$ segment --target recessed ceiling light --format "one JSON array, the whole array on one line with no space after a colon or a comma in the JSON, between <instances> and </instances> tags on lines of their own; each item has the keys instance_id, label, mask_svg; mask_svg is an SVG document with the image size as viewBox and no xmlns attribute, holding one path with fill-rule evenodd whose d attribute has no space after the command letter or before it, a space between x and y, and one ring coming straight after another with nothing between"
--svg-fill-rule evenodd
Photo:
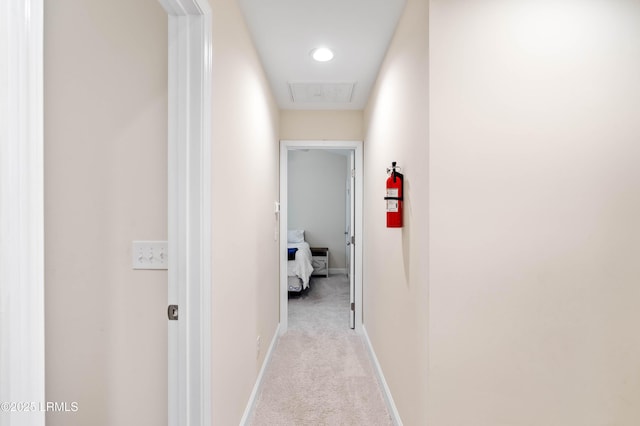
<instances>
[{"instance_id":1,"label":"recessed ceiling light","mask_svg":"<svg viewBox=\"0 0 640 426\"><path fill-rule=\"evenodd\" d=\"M319 62L326 62L331 60L334 56L333 52L328 48L324 47L320 47L313 49L310 53L314 60L315 60Z\"/></svg>"}]
</instances>

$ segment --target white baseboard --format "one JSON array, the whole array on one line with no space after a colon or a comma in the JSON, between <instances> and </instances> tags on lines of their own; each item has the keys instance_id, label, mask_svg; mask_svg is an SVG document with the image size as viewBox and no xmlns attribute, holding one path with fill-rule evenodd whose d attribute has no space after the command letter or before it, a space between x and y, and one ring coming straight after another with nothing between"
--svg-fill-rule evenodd
<instances>
[{"instance_id":1,"label":"white baseboard","mask_svg":"<svg viewBox=\"0 0 640 426\"><path fill-rule=\"evenodd\" d=\"M265 371L269 364L271 359L271 357L277 341L280 336L280 324L278 324L261 368L256 380L256 382L253 389L242 417L239 424L241 426L246 426L252 415L261 389Z\"/></svg>"},{"instance_id":2,"label":"white baseboard","mask_svg":"<svg viewBox=\"0 0 640 426\"><path fill-rule=\"evenodd\" d=\"M380 365L364 325L362 327L362 334L374 365L375 371L381 385L382 385L384 397L394 425L399 426L404 426L394 401Z\"/></svg>"}]
</instances>

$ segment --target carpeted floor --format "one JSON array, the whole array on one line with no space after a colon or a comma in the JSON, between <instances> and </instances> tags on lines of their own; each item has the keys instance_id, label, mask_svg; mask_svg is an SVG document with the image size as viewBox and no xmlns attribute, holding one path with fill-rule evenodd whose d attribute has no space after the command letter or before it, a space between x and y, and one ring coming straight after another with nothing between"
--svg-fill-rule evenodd
<instances>
[{"instance_id":1,"label":"carpeted floor","mask_svg":"<svg viewBox=\"0 0 640 426\"><path fill-rule=\"evenodd\" d=\"M349 328L349 288L346 276L338 275L327 278L314 276L309 290L289 298L289 331L279 339L266 372L250 425L256 426L357 425L393 425L388 411L366 347L360 336Z\"/></svg>"}]
</instances>

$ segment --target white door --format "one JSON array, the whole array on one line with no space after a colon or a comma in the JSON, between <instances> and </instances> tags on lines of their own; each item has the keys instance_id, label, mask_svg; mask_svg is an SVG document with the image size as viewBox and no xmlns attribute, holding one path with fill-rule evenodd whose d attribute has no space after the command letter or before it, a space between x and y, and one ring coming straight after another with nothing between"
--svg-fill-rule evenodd
<instances>
[{"instance_id":1,"label":"white door","mask_svg":"<svg viewBox=\"0 0 640 426\"><path fill-rule=\"evenodd\" d=\"M345 212L345 230L344 234L345 238L345 243L347 247L345 254L345 259L346 271L348 278L351 274L350 270L351 256L349 247L351 239L351 225L350 221L351 213L350 203L351 197L351 166L349 162L347 173L348 177L345 183L345 203L346 207Z\"/></svg>"},{"instance_id":2,"label":"white door","mask_svg":"<svg viewBox=\"0 0 640 426\"><path fill-rule=\"evenodd\" d=\"M355 262L353 261L355 254L355 196L354 192L355 188L355 151L351 151L350 156L350 191L348 192L349 200L348 209L349 213L348 240L348 266L349 270L348 273L350 285L350 314L349 318L350 324L350 328L355 328Z\"/></svg>"}]
</instances>

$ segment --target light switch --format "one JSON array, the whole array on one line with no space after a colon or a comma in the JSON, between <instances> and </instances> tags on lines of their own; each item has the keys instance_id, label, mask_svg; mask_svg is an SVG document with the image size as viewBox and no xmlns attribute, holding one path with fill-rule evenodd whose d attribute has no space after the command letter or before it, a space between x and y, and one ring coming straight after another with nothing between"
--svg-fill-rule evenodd
<instances>
[{"instance_id":1,"label":"light switch","mask_svg":"<svg viewBox=\"0 0 640 426\"><path fill-rule=\"evenodd\" d=\"M167 257L168 253L168 245L167 241L133 241L132 250L132 269L168 269L168 261Z\"/></svg>"}]
</instances>

